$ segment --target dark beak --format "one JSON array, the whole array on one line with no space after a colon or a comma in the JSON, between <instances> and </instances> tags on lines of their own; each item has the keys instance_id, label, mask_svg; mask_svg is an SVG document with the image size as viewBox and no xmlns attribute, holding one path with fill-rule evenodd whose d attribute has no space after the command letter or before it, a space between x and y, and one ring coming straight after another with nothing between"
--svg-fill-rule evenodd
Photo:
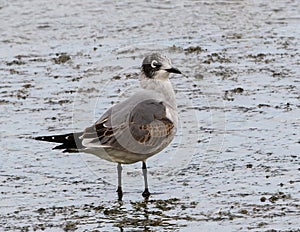
<instances>
[{"instance_id":1,"label":"dark beak","mask_svg":"<svg viewBox=\"0 0 300 232\"><path fill-rule=\"evenodd\" d=\"M170 73L182 74L180 70L176 68L172 67L173 68L165 69L165 70Z\"/></svg>"}]
</instances>

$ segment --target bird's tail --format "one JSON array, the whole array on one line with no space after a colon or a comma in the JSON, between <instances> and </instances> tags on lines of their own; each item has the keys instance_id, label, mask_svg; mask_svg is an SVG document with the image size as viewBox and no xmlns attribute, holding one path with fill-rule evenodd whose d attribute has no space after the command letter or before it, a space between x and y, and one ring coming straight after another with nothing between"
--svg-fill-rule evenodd
<instances>
[{"instance_id":1,"label":"bird's tail","mask_svg":"<svg viewBox=\"0 0 300 232\"><path fill-rule=\"evenodd\" d=\"M60 143L60 145L54 147L53 149L64 149L63 153L64 152L78 152L79 149L83 149L85 147L82 145L82 141L81 137L83 133L84 132L80 132L76 133L71 133L62 135L42 136L35 137L32 139L43 141L56 143Z\"/></svg>"}]
</instances>

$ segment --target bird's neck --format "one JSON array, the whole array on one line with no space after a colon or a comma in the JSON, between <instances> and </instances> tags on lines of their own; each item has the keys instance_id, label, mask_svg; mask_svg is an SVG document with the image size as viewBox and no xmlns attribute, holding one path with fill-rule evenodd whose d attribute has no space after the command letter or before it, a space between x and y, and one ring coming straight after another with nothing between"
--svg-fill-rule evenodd
<instances>
[{"instance_id":1,"label":"bird's neck","mask_svg":"<svg viewBox=\"0 0 300 232\"><path fill-rule=\"evenodd\" d=\"M142 88L148 90L156 92L161 95L164 96L165 100L171 104L172 104L172 108L177 109L175 97L175 93L173 89L173 87L169 79L170 78L158 79L153 79L145 78L141 78L140 80L140 84Z\"/></svg>"}]
</instances>

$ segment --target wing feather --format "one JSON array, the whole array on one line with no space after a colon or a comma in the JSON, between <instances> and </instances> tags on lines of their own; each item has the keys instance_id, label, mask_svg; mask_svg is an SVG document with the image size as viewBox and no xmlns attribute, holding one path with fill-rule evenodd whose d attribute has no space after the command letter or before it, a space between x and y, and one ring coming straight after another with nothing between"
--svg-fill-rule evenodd
<instances>
[{"instance_id":1,"label":"wing feather","mask_svg":"<svg viewBox=\"0 0 300 232\"><path fill-rule=\"evenodd\" d=\"M164 103L153 99L149 99L140 102L121 120L119 120L115 126L113 118L119 113L112 110L107 111L100 120L90 127L86 128L82 136L84 146L89 147L108 147L119 150L128 150L128 147L124 147L124 143L129 146L135 143L138 143L145 146L160 146L160 144L170 136L174 135L174 123L167 116L167 111ZM125 131L129 130L131 136L125 136L125 140L128 139L128 141L124 141L124 135L122 138L122 146L119 142L118 138L127 132ZM130 141L130 139L134 139L134 141Z\"/></svg>"}]
</instances>

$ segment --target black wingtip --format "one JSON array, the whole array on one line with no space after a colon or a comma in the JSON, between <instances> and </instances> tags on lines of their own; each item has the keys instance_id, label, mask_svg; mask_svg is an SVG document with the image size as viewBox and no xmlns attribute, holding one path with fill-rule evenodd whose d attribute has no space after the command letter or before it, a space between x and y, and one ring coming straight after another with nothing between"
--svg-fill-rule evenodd
<instances>
[{"instance_id":1,"label":"black wingtip","mask_svg":"<svg viewBox=\"0 0 300 232\"><path fill-rule=\"evenodd\" d=\"M31 139L43 141L45 140L45 137L43 136L39 136L37 137L31 137Z\"/></svg>"},{"instance_id":2,"label":"black wingtip","mask_svg":"<svg viewBox=\"0 0 300 232\"><path fill-rule=\"evenodd\" d=\"M56 142L55 136L36 136L38 137L33 137L34 140L44 141L51 142Z\"/></svg>"},{"instance_id":3,"label":"black wingtip","mask_svg":"<svg viewBox=\"0 0 300 232\"><path fill-rule=\"evenodd\" d=\"M60 135L41 136L33 137L33 139L41 141L56 143L61 143L53 148L54 149L61 149L65 150L62 152L78 152L78 149L80 149L84 147L81 142L82 142L82 139L80 138L83 133L84 132L80 132L76 133L72 133Z\"/></svg>"}]
</instances>

